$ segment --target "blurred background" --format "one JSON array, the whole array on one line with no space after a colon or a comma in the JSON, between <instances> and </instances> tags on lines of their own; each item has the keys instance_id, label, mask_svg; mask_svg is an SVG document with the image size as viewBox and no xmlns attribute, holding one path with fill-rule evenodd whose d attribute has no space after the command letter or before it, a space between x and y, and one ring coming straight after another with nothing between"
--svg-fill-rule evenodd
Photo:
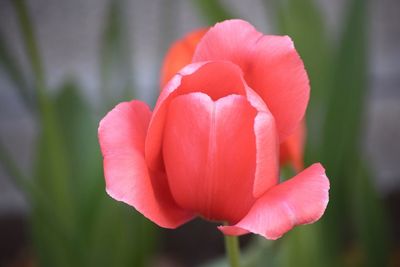
<instances>
[{"instance_id":1,"label":"blurred background","mask_svg":"<svg viewBox=\"0 0 400 267\"><path fill-rule=\"evenodd\" d=\"M244 18L266 34L287 34L292 37L305 64L311 80L311 99L307 113L308 135L305 155L306 166L313 162L323 162L331 181L331 198L325 217L316 224L296 228L277 241L272 242L252 236L241 237L244 266L400 266L400 141L400 21L398 15L400 2L396 0L365 1L361 0L284 0L220 0L131 0L0 0L0 266L116 266L227 266L223 258L223 237L212 223L196 220L174 231L158 228L131 208L108 197L105 192L97 134L98 122L110 108L120 101L136 98L154 105L159 89L159 72L162 60L170 44L188 32L228 18Z\"/></svg>"}]
</instances>

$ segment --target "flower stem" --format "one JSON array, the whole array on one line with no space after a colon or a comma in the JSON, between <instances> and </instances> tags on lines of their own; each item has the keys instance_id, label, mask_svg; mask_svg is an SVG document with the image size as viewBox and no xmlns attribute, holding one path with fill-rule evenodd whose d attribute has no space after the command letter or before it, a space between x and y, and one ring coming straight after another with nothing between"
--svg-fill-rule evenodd
<instances>
[{"instance_id":1,"label":"flower stem","mask_svg":"<svg viewBox=\"0 0 400 267\"><path fill-rule=\"evenodd\" d=\"M240 254L239 241L237 236L230 236L226 235L224 236L225 240L225 247L229 263L231 267L240 267Z\"/></svg>"}]
</instances>

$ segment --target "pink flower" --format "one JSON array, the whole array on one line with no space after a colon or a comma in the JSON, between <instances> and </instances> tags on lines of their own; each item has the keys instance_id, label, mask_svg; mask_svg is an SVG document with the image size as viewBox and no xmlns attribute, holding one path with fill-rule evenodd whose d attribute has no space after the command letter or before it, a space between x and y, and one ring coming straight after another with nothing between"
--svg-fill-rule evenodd
<instances>
[{"instance_id":1,"label":"pink flower","mask_svg":"<svg viewBox=\"0 0 400 267\"><path fill-rule=\"evenodd\" d=\"M170 79L181 69L192 62L192 59L198 44L209 28L201 28L191 32L173 44L169 49L163 63L161 71L161 88L163 88ZM305 123L303 120L296 129L285 141L280 144L280 164L283 165L290 164L297 173L304 169L304 147L306 128Z\"/></svg>"},{"instance_id":2,"label":"pink flower","mask_svg":"<svg viewBox=\"0 0 400 267\"><path fill-rule=\"evenodd\" d=\"M197 216L214 221L226 222L229 226L219 226L221 231L229 235L239 235L250 232L256 233L270 239L276 239L296 225L311 223L319 219L324 212L328 202L329 182L321 165L314 164L288 181L279 184L279 145L297 128L304 115L309 95L309 83L303 64L289 37L264 36L248 23L240 20L229 20L218 24L209 30L197 45L192 64L185 66L163 88L153 112L143 102L135 101L120 103L100 121L99 138L104 160L104 169L107 191L109 195L134 207L153 222L163 227L174 228Z\"/></svg>"}]
</instances>

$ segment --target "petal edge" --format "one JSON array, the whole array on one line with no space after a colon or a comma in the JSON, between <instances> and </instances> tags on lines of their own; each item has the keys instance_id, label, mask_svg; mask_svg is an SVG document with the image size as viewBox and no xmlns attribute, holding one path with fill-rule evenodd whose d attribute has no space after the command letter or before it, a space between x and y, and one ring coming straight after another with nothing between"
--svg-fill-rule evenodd
<instances>
[{"instance_id":1,"label":"petal edge","mask_svg":"<svg viewBox=\"0 0 400 267\"><path fill-rule=\"evenodd\" d=\"M120 103L101 120L98 131L100 145L103 156L104 168L104 173L106 181L106 191L113 198L132 206L150 220L162 227L169 228L175 228L192 218L193 215L181 209L174 203L166 186L166 182L162 173L150 173L145 162L144 155L144 143L148 125L150 120L151 112L145 103L138 101ZM155 183L151 180L157 177L159 181Z\"/></svg>"},{"instance_id":2,"label":"petal edge","mask_svg":"<svg viewBox=\"0 0 400 267\"><path fill-rule=\"evenodd\" d=\"M329 199L329 181L321 164L318 163L311 166L291 179L273 187L257 200L246 216L234 226L222 226L218 227L222 232L228 235L239 235L251 232L265 237L265 238L274 240L279 238L285 233L297 225L308 224L312 223L321 218L327 206Z\"/></svg>"}]
</instances>

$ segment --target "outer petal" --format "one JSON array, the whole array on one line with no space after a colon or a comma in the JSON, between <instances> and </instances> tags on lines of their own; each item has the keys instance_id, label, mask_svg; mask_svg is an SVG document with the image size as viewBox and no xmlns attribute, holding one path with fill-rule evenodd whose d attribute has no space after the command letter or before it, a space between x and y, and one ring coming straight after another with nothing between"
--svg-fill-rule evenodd
<instances>
[{"instance_id":1,"label":"outer petal","mask_svg":"<svg viewBox=\"0 0 400 267\"><path fill-rule=\"evenodd\" d=\"M273 187L257 200L247 215L239 222L233 226L222 226L218 228L227 235L240 235L249 232L259 234L269 239L277 239L296 225L307 224L317 221L323 214L326 208L329 198L328 192L329 190L329 181L325 174L324 168L319 164L314 164L293 178Z\"/></svg>"},{"instance_id":2,"label":"outer petal","mask_svg":"<svg viewBox=\"0 0 400 267\"><path fill-rule=\"evenodd\" d=\"M304 119L299 126L292 135L289 136L280 146L280 161L281 165L288 163L292 165L296 172L301 172L304 168L304 161L303 157L304 151L304 145L306 132L306 128Z\"/></svg>"},{"instance_id":3,"label":"outer petal","mask_svg":"<svg viewBox=\"0 0 400 267\"><path fill-rule=\"evenodd\" d=\"M241 20L230 20L217 24L207 32L201 40L197 47L193 58L193 62L209 60L228 60L240 66L244 73L246 82L261 96L268 106L275 118L281 142L291 134L300 122L304 115L307 105L309 97L309 81L303 63L295 49L293 44L290 38L286 36L264 36L256 30L253 26L246 22Z\"/></svg>"},{"instance_id":4,"label":"outer petal","mask_svg":"<svg viewBox=\"0 0 400 267\"><path fill-rule=\"evenodd\" d=\"M194 31L188 34L181 39L175 42L169 49L163 63L161 73L161 87L164 87L167 82L181 69L185 66L191 63L194 52L196 47L198 43L204 35L207 32L208 28L202 28Z\"/></svg>"},{"instance_id":5,"label":"outer petal","mask_svg":"<svg viewBox=\"0 0 400 267\"><path fill-rule=\"evenodd\" d=\"M229 62L205 62L188 65L170 80L164 88L157 101L149 127L145 148L146 161L151 170L162 170L163 165L161 149L162 143L162 133L164 128L168 107L172 99L179 95L195 92L201 92L205 93L215 100L222 97L232 94L246 94L241 71L237 66Z\"/></svg>"},{"instance_id":6,"label":"outer petal","mask_svg":"<svg viewBox=\"0 0 400 267\"><path fill-rule=\"evenodd\" d=\"M208 95L201 93L191 93L186 95L176 97L171 103L165 128L163 147L163 152L167 175L172 194L177 203L183 208L200 214L210 220L228 221L234 223L240 220L248 211L255 199L252 192L256 161L255 157L256 151L253 125L257 112L243 96L231 95L218 99L215 103Z\"/></svg>"},{"instance_id":7,"label":"outer petal","mask_svg":"<svg viewBox=\"0 0 400 267\"><path fill-rule=\"evenodd\" d=\"M174 228L182 224L192 218L192 214L179 208L172 199L165 177L160 173L149 173L144 158L144 145L147 129L150 119L151 113L146 104L139 101L132 101L119 104L103 118L100 124L98 132L101 149L104 160L104 172L106 180L106 189L109 195L115 199L126 203L134 207L142 214L155 223L163 227L170 228Z\"/></svg>"}]
</instances>

